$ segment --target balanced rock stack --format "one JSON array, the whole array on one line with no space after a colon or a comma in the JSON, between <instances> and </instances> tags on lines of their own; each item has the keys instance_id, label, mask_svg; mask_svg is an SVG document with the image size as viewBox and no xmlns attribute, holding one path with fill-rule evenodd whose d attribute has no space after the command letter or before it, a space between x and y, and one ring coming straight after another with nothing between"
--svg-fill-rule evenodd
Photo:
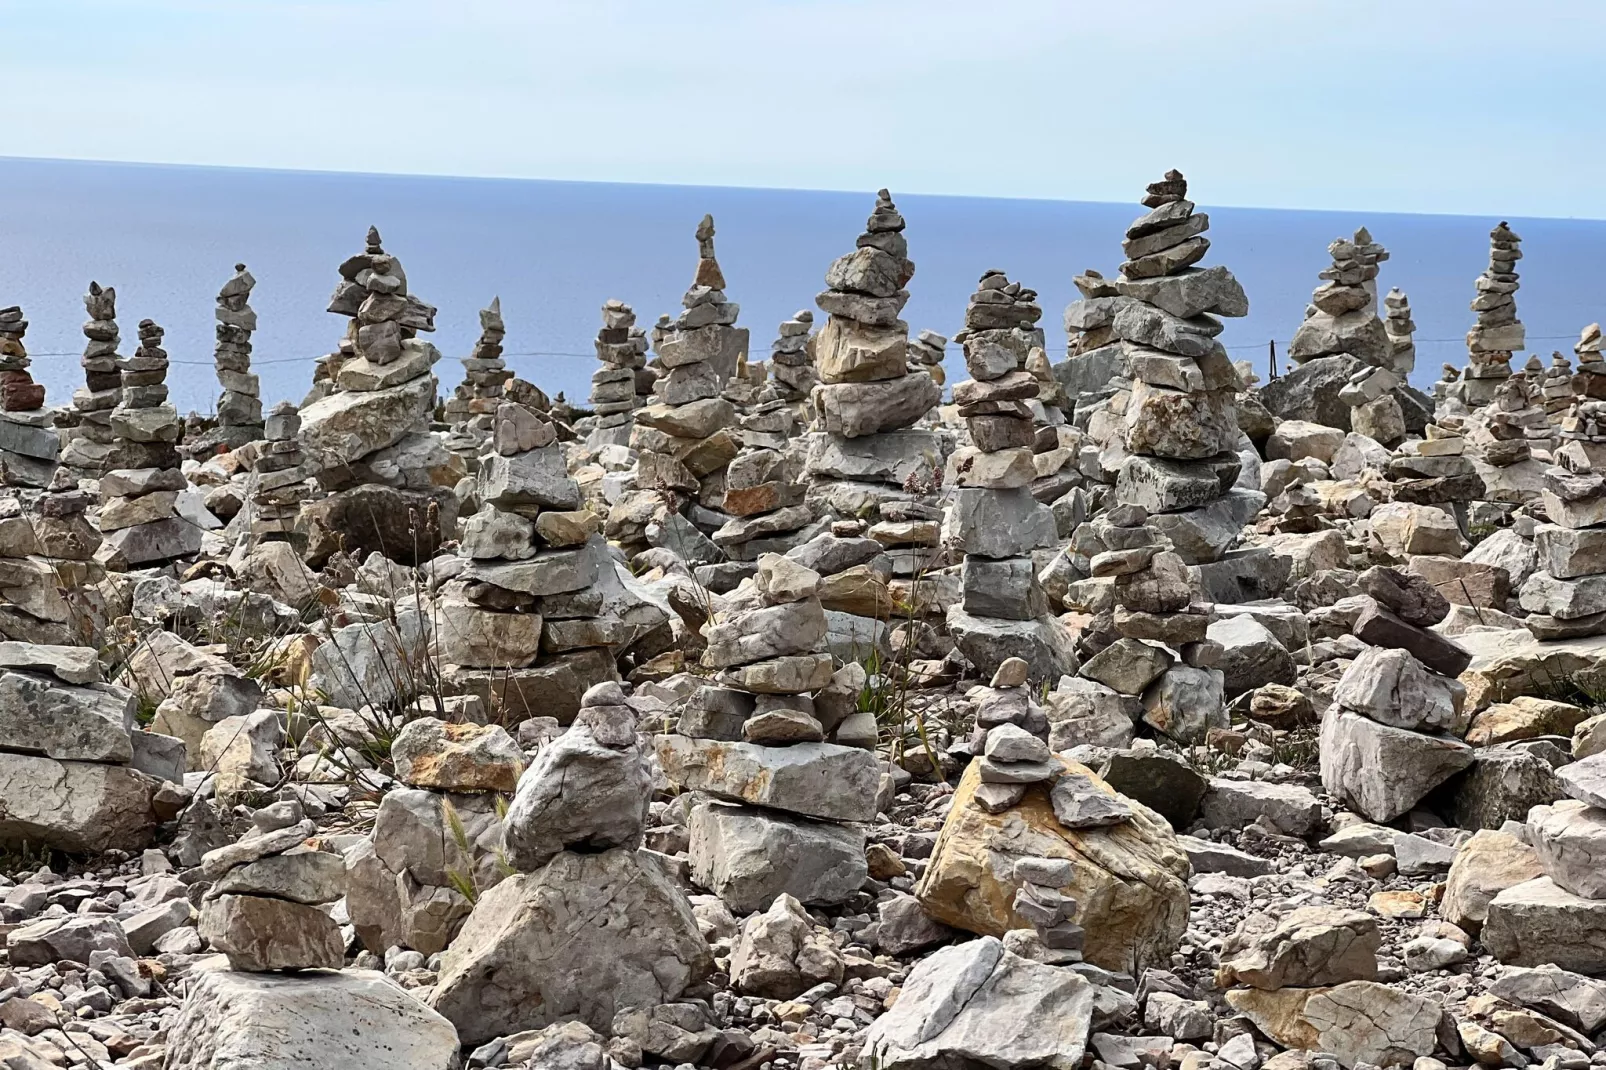
<instances>
[{"instance_id":1,"label":"balanced rock stack","mask_svg":"<svg viewBox=\"0 0 1606 1070\"><path fill-rule=\"evenodd\" d=\"M464 378L444 404L445 419L452 425L452 438L447 448L475 461L490 436L495 413L503 395L505 382L513 376L502 359L505 325L501 312L499 297L495 297L488 307L479 312L481 333L469 357L463 359Z\"/></svg>"},{"instance_id":2,"label":"balanced rock stack","mask_svg":"<svg viewBox=\"0 0 1606 1070\"><path fill-rule=\"evenodd\" d=\"M909 372L907 325L899 316L910 295L905 288L916 267L908 258L904 219L883 189L854 251L835 260L826 273L827 290L816 296L817 305L828 314L828 321L813 341L818 382L810 401L815 430L806 469L822 508L842 516L874 514L881 503L908 499L904 486L913 477L928 479L941 471L943 450L936 434L911 427L941 400L941 389L925 371Z\"/></svg>"},{"instance_id":3,"label":"balanced rock stack","mask_svg":"<svg viewBox=\"0 0 1606 1070\"><path fill-rule=\"evenodd\" d=\"M1540 383L1537 400L1547 414L1553 416L1567 410L1572 404L1574 397L1572 382L1573 374L1570 360L1560 350L1552 353L1550 365L1544 370Z\"/></svg>"},{"instance_id":4,"label":"balanced rock stack","mask_svg":"<svg viewBox=\"0 0 1606 1070\"><path fill-rule=\"evenodd\" d=\"M1002 270L988 269L983 274L967 306L964 326L953 339L962 345L995 343L1015 353L1018 361L1017 366L1030 372L1038 382L1039 390L1030 400L1031 415L1039 422L1058 423L1063 421L1059 408L1060 391L1044 351L1044 331L1037 323L1043 313L1035 292L1009 280Z\"/></svg>"},{"instance_id":5,"label":"balanced rock stack","mask_svg":"<svg viewBox=\"0 0 1606 1070\"><path fill-rule=\"evenodd\" d=\"M603 683L587 690L573 726L545 748L519 782L503 831L506 864L514 871L479 897L469 918L446 952L429 1003L456 1025L463 1043L473 1047L497 1037L577 1019L596 1031L610 1032L616 1014L675 1002L710 973L713 958L685 895L653 853L642 849L653 778L635 726L635 714L617 683Z\"/></svg>"},{"instance_id":6,"label":"balanced rock stack","mask_svg":"<svg viewBox=\"0 0 1606 1070\"><path fill-rule=\"evenodd\" d=\"M46 487L51 482L60 450L60 437L53 427L54 417L45 407L45 387L34 382L28 370L30 362L23 340L28 325L19 306L0 308L0 467L0 481L9 486Z\"/></svg>"},{"instance_id":7,"label":"balanced rock stack","mask_svg":"<svg viewBox=\"0 0 1606 1070\"><path fill-rule=\"evenodd\" d=\"M1371 647L1354 659L1336 685L1333 703L1323 716L1319 741L1321 778L1326 791L1372 822L1387 823L1412 810L1431 790L1473 762L1473 749L1461 740L1471 715L1463 709L1467 690L1456 678L1471 662L1471 654L1453 640L1429 630L1449 615L1449 601L1425 579L1393 568L1374 567L1361 574L1359 584L1367 597L1351 632Z\"/></svg>"},{"instance_id":8,"label":"balanced rock stack","mask_svg":"<svg viewBox=\"0 0 1606 1070\"><path fill-rule=\"evenodd\" d=\"M1563 420L1562 433L1568 440L1558 452L1558 465L1544 470L1541 486L1542 503L1550 522L1536 526L1533 538L1537 568L1519 590L1519 605L1530 614L1523 621L1537 639L1557 639L1606 634L1606 528L1606 481L1598 462L1606 452L1601 444L1606 427L1606 413L1591 412L1599 403L1586 403L1578 418Z\"/></svg>"},{"instance_id":9,"label":"balanced rock stack","mask_svg":"<svg viewBox=\"0 0 1606 1070\"><path fill-rule=\"evenodd\" d=\"M301 416L292 402L283 401L276 405L264 422L263 434L266 440L255 461L251 503L251 534L265 540L289 541L294 537L301 506L313 493L310 467L300 445Z\"/></svg>"},{"instance_id":10,"label":"balanced rock stack","mask_svg":"<svg viewBox=\"0 0 1606 1070\"><path fill-rule=\"evenodd\" d=\"M744 447L723 472L724 494L719 507L732 518L711 534L713 543L733 562L754 562L765 553L784 553L808 541L826 527L829 521L815 522L813 510L804 503L804 491L801 481L801 459L793 450L755 444Z\"/></svg>"},{"instance_id":11,"label":"balanced rock stack","mask_svg":"<svg viewBox=\"0 0 1606 1070\"><path fill-rule=\"evenodd\" d=\"M201 548L202 528L177 512L178 497L187 487L176 446L183 428L175 408L167 402L168 355L161 347L164 330L147 318L139 324L140 345L133 356L121 361L122 383L119 403L111 414L111 427L118 439L113 454L118 467L106 473L99 482L102 501L98 524L105 538L100 554L110 566L126 569L158 564L197 553Z\"/></svg>"},{"instance_id":12,"label":"balanced rock stack","mask_svg":"<svg viewBox=\"0 0 1606 1070\"><path fill-rule=\"evenodd\" d=\"M1032 457L1036 431L1030 404L1040 392L1037 379L1022 367L1024 357L1016 343L1030 330L1020 325L1029 313L1017 312L1018 296L996 271L987 273L967 312L967 327L961 334L966 364L973 378L955 385L953 394L960 416L966 420L970 444L956 452L950 464L959 481L947 519L948 543L963 552L963 600L947 609L948 629L961 651L982 673L991 675L1009 657L1024 659L1036 679L1054 679L1071 666L1068 638L1049 614L1031 553L1058 545L1056 522L1049 508L1036 500L1028 486L1037 477ZM990 326L1008 321L1015 327Z\"/></svg>"},{"instance_id":13,"label":"balanced rock stack","mask_svg":"<svg viewBox=\"0 0 1606 1070\"><path fill-rule=\"evenodd\" d=\"M314 823L303 816L300 804L291 800L258 811L251 834L237 843L215 849L202 857L197 878L212 882L203 899L199 928L214 950L225 954L233 970L254 973L321 968L337 970L344 966L345 943L328 907L346 893L346 868L341 856L304 845L315 833Z\"/></svg>"},{"instance_id":14,"label":"balanced rock stack","mask_svg":"<svg viewBox=\"0 0 1606 1070\"><path fill-rule=\"evenodd\" d=\"M1384 327L1389 339L1392 353L1391 369L1403 379L1408 379L1415 366L1415 349L1413 337L1416 326L1412 319L1408 296L1396 286L1390 290L1383 300L1385 311Z\"/></svg>"},{"instance_id":15,"label":"balanced rock stack","mask_svg":"<svg viewBox=\"0 0 1606 1070\"><path fill-rule=\"evenodd\" d=\"M603 324L595 341L596 353L603 366L593 374L590 407L596 415L596 423L590 437L590 445L628 444L631 435L632 411L645 403L643 386L651 386L650 376L643 380L648 342L645 332L636 325L636 316L631 306L611 298L604 305L602 311Z\"/></svg>"},{"instance_id":16,"label":"balanced rock stack","mask_svg":"<svg viewBox=\"0 0 1606 1070\"><path fill-rule=\"evenodd\" d=\"M217 375L222 388L217 410L217 427L186 448L189 455L198 457L222 449L232 450L262 437L263 417L259 377L250 371L251 339L258 320L248 301L256 281L242 263L235 265L235 274L222 288L217 298L215 362Z\"/></svg>"},{"instance_id":17,"label":"balanced rock stack","mask_svg":"<svg viewBox=\"0 0 1606 1070\"><path fill-rule=\"evenodd\" d=\"M1490 264L1476 281L1477 295L1470 307L1477 315L1476 324L1467 334L1469 361L1460 395L1462 401L1470 408L1483 407L1492 400L1501 382L1511 375L1510 362L1513 352L1525 348L1525 328L1518 319L1515 295L1520 285L1515 263L1521 258L1520 237L1503 221L1490 232Z\"/></svg>"},{"instance_id":18,"label":"balanced rock stack","mask_svg":"<svg viewBox=\"0 0 1606 1070\"><path fill-rule=\"evenodd\" d=\"M1304 320L1288 346L1288 358L1298 365L1319 357L1348 353L1376 368L1393 368L1393 348L1383 321L1378 316L1376 282L1379 263L1388 259L1388 252L1362 226L1351 239L1336 239L1328 246L1333 265L1319 274L1324 281L1314 292Z\"/></svg>"},{"instance_id":19,"label":"balanced rock stack","mask_svg":"<svg viewBox=\"0 0 1606 1070\"><path fill-rule=\"evenodd\" d=\"M1580 339L1574 346L1574 352L1579 364L1572 380L1574 392L1579 396L1594 399L1606 399L1606 360L1601 355L1606 343L1600 324L1592 323L1582 330Z\"/></svg>"},{"instance_id":20,"label":"balanced rock stack","mask_svg":"<svg viewBox=\"0 0 1606 1070\"><path fill-rule=\"evenodd\" d=\"M1047 743L1049 724L1046 713L1033 699L1028 684L1031 667L1023 658L1008 658L999 664L988 685L977 685L966 691L966 698L976 709L976 726L969 743L970 752L979 757L980 783L972 797L972 804L989 813L1000 813L1019 804L1033 784L1053 780L1061 770Z\"/></svg>"},{"instance_id":21,"label":"balanced rock stack","mask_svg":"<svg viewBox=\"0 0 1606 1070\"><path fill-rule=\"evenodd\" d=\"M923 329L909 343L908 359L910 364L929 375L940 388L945 382L945 371L943 364L949 339L945 336L931 329Z\"/></svg>"},{"instance_id":22,"label":"balanced rock stack","mask_svg":"<svg viewBox=\"0 0 1606 1070\"><path fill-rule=\"evenodd\" d=\"M33 503L31 515L16 494L0 498L0 637L27 643L97 647L104 609L95 585L103 578L103 571L94 559L102 537L84 515L92 501L65 469L58 469L47 490Z\"/></svg>"},{"instance_id":23,"label":"balanced rock stack","mask_svg":"<svg viewBox=\"0 0 1606 1070\"><path fill-rule=\"evenodd\" d=\"M658 736L658 758L665 774L677 786L741 805L706 804L694 810L689 819L692 878L742 912L761 909L783 891L804 902L831 903L847 900L861 885L866 874L863 830L844 824L872 821L882 769L872 750L825 741L845 724L854 702L848 688L835 685L832 656L824 651L827 621L818 596L819 574L794 560L766 554L754 577L728 596L727 609L705 624L704 664L720 673L688 701L675 733ZM862 681L862 671L854 664L838 672ZM786 849L765 848L765 844L792 844Z\"/></svg>"},{"instance_id":24,"label":"balanced rock stack","mask_svg":"<svg viewBox=\"0 0 1606 1070\"><path fill-rule=\"evenodd\" d=\"M799 403L806 402L816 382L813 359L810 352L814 314L810 309L799 310L791 319L781 322L771 352L771 377L777 385L779 396L786 401Z\"/></svg>"},{"instance_id":25,"label":"balanced rock stack","mask_svg":"<svg viewBox=\"0 0 1606 1070\"><path fill-rule=\"evenodd\" d=\"M119 403L121 383L118 348L120 335L116 320L116 293L114 288L104 288L92 281L84 301L89 318L82 329L87 341L80 363L85 373L86 385L74 392L71 410L57 414L57 426L68 429L63 442L61 463L86 475L97 476L109 467L116 437L111 427L111 412Z\"/></svg>"},{"instance_id":26,"label":"balanced rock stack","mask_svg":"<svg viewBox=\"0 0 1606 1070\"><path fill-rule=\"evenodd\" d=\"M1072 921L1077 909L1077 901L1060 890L1075 881L1075 867L1069 859L1030 856L1016 859L1012 874L1018 887L1012 906L1015 913L1032 924L1030 929L1009 930L1004 937L1004 948L1023 957L1053 965L1070 965L1081 961L1085 934L1082 927ZM1115 805L1121 805L1119 799L1099 792L1089 792L1088 798L1100 797Z\"/></svg>"},{"instance_id":27,"label":"balanced rock stack","mask_svg":"<svg viewBox=\"0 0 1606 1070\"><path fill-rule=\"evenodd\" d=\"M1123 299L1110 324L1121 343L1132 385L1122 413L1122 437L1129 456L1120 466L1115 493L1119 502L1140 506L1188 565L1218 561L1265 500L1261 493L1233 488L1241 465L1236 449L1242 436L1236 421L1237 372L1217 337L1224 328L1216 316L1246 316L1249 304L1241 286L1225 267L1193 268L1208 249L1208 219L1186 199L1187 183L1174 171L1149 187L1142 203L1152 210L1129 226L1124 247L1127 257L1115 286Z\"/></svg>"},{"instance_id":28,"label":"balanced rock stack","mask_svg":"<svg viewBox=\"0 0 1606 1070\"><path fill-rule=\"evenodd\" d=\"M631 443L638 451L638 487L679 492L695 498L717 497L726 464L735 456L740 444L731 429L738 419L734 405L720 395L747 354L748 331L734 326L740 306L725 299L725 280L714 255L712 218L706 215L698 228L699 260L693 283L683 297L683 312L663 333L655 349L664 373L653 386L658 402L635 411Z\"/></svg>"}]
</instances>

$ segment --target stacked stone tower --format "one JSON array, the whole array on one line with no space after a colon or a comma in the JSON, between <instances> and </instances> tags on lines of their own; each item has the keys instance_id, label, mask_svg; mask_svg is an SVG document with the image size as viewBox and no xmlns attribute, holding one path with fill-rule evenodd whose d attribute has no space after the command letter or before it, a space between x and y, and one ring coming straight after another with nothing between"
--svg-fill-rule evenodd
<instances>
[{"instance_id":1,"label":"stacked stone tower","mask_svg":"<svg viewBox=\"0 0 1606 1070\"><path fill-rule=\"evenodd\" d=\"M255 479L252 492L251 534L265 540L289 540L293 538L301 506L312 494L310 467L299 443L301 416L292 403L285 401L277 404L265 421L264 430L266 441L255 462Z\"/></svg>"},{"instance_id":2,"label":"stacked stone tower","mask_svg":"<svg viewBox=\"0 0 1606 1070\"><path fill-rule=\"evenodd\" d=\"M119 403L121 382L118 348L120 336L116 320L116 289L92 282L84 300L89 319L82 328L86 338L86 347L80 363L85 373L85 386L74 392L71 411L58 414L57 425L69 430L64 436L61 463L85 475L97 476L107 468L115 438L111 425L111 412Z\"/></svg>"},{"instance_id":3,"label":"stacked stone tower","mask_svg":"<svg viewBox=\"0 0 1606 1070\"><path fill-rule=\"evenodd\" d=\"M1327 247L1333 263L1319 275L1325 281L1314 290L1304 321L1289 344L1288 358L1297 364L1321 357L1347 353L1374 367L1391 367L1393 349L1387 330L1378 315L1376 283L1379 263L1388 259L1388 252L1362 227L1349 239L1337 238Z\"/></svg>"},{"instance_id":4,"label":"stacked stone tower","mask_svg":"<svg viewBox=\"0 0 1606 1070\"><path fill-rule=\"evenodd\" d=\"M787 401L797 403L805 402L817 380L810 351L813 311L805 309L798 312L790 319L781 323L771 351L772 378L777 385L777 396Z\"/></svg>"},{"instance_id":5,"label":"stacked stone tower","mask_svg":"<svg viewBox=\"0 0 1606 1070\"><path fill-rule=\"evenodd\" d=\"M1461 391L1462 400L1470 408L1482 407L1492 400L1502 381L1511 376L1510 361L1513 353L1525 349L1525 328L1518 318L1515 295L1520 285L1515 263L1521 258L1520 238L1503 220L1490 234L1490 264L1476 281L1477 295L1470 306L1477 316L1475 325L1467 334L1469 361Z\"/></svg>"},{"instance_id":6,"label":"stacked stone tower","mask_svg":"<svg viewBox=\"0 0 1606 1070\"><path fill-rule=\"evenodd\" d=\"M0 479L5 485L44 488L50 484L60 450L59 436L53 425L54 417L45 407L45 388L34 382L28 370L30 362L23 340L28 325L19 306L0 309L0 467Z\"/></svg>"},{"instance_id":7,"label":"stacked stone tower","mask_svg":"<svg viewBox=\"0 0 1606 1070\"><path fill-rule=\"evenodd\" d=\"M1386 314L1384 325L1392 349L1392 370L1403 379L1407 379L1415 366L1415 349L1413 337L1416 326L1411 316L1411 311L1407 295L1397 287L1391 289L1384 299Z\"/></svg>"},{"instance_id":8,"label":"stacked stone tower","mask_svg":"<svg viewBox=\"0 0 1606 1070\"><path fill-rule=\"evenodd\" d=\"M250 371L251 339L257 324L256 314L248 302L256 281L243 263L235 264L235 274L222 288L217 299L215 365L222 392L218 403L216 428L186 448L192 456L199 456L222 448L231 450L262 437L263 417L259 377Z\"/></svg>"},{"instance_id":9,"label":"stacked stone tower","mask_svg":"<svg viewBox=\"0 0 1606 1070\"><path fill-rule=\"evenodd\" d=\"M602 311L603 327L599 330L595 343L596 353L603 366L593 374L590 406L597 419L590 440L590 445L626 444L630 441L633 411L643 403L641 387L639 380L645 367L648 342L645 332L636 325L636 316L632 307L613 298L604 303Z\"/></svg>"},{"instance_id":10,"label":"stacked stone tower","mask_svg":"<svg viewBox=\"0 0 1606 1070\"><path fill-rule=\"evenodd\" d=\"M488 307L480 311L481 334L469 356L463 359L464 379L445 402L444 413L454 436L453 451L476 459L490 434L495 412L503 395L505 382L513 376L502 359L505 324L502 317L499 297L495 297Z\"/></svg>"}]
</instances>

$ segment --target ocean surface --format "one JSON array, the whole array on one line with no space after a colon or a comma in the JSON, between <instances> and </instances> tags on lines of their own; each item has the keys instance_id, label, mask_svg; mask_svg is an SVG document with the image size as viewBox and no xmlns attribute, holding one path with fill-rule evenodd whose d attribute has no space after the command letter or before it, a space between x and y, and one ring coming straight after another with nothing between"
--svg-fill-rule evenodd
<instances>
[{"instance_id":1,"label":"ocean surface","mask_svg":"<svg viewBox=\"0 0 1606 1070\"><path fill-rule=\"evenodd\" d=\"M31 326L25 340L52 404L65 404L80 382L82 296L91 280L116 288L124 353L133 353L138 320L151 317L167 329L173 400L181 410L212 411L219 389L211 366L214 297L238 260L259 280L251 302L260 316L254 358L267 404L306 393L316 357L333 349L347 320L324 312L342 259L361 250L368 225L379 227L387 250L402 259L411 291L437 307L441 392L450 393L478 331L477 310L501 295L510 367L545 389L583 402L597 364L592 347L603 301L614 297L633 305L643 327L676 310L697 261L693 231L705 211L716 216L718 256L757 360L766 357L778 323L813 304L829 262L851 249L874 202L874 193L392 176L0 159L0 307L20 303ZM1490 218L1209 207L1210 175L1190 174L1193 196L1211 216L1209 263L1231 267L1250 295L1251 315L1228 323L1224 344L1265 374L1268 340L1283 348L1301 320L1331 240L1364 225L1392 252L1378 282L1407 291L1418 327L1418 386L1432 383L1444 361L1463 366L1474 279L1486 265ZM912 329L956 333L977 278L993 267L1039 292L1051 360L1064 358L1063 307L1077 297L1071 278L1088 267L1114 275L1124 226L1144 210L1137 204L919 196L894 191L917 268L905 317ZM1532 351L1568 350L1586 324L1606 317L1606 274L1599 267L1606 220L1511 219L1525 241L1518 304ZM966 378L957 345L949 348L950 383Z\"/></svg>"}]
</instances>

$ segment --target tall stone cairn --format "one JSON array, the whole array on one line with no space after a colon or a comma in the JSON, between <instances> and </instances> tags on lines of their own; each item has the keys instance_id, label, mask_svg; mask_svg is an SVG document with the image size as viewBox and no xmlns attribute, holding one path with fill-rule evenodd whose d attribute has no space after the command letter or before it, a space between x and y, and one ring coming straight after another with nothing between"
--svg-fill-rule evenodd
<instances>
[{"instance_id":1,"label":"tall stone cairn","mask_svg":"<svg viewBox=\"0 0 1606 1070\"><path fill-rule=\"evenodd\" d=\"M1539 400L1546 412L1554 418L1570 408L1574 399L1572 383L1573 373L1571 362L1565 354L1559 351L1553 351L1549 365L1542 374L1539 386Z\"/></svg>"},{"instance_id":2,"label":"tall stone cairn","mask_svg":"<svg viewBox=\"0 0 1606 1070\"><path fill-rule=\"evenodd\" d=\"M267 541L292 539L302 503L312 496L311 467L300 446L301 416L292 402L284 401L277 404L264 422L265 445L255 460L251 502L251 533Z\"/></svg>"},{"instance_id":3,"label":"tall stone cairn","mask_svg":"<svg viewBox=\"0 0 1606 1070\"><path fill-rule=\"evenodd\" d=\"M910 295L905 288L916 268L907 256L904 220L884 188L853 252L836 259L825 274L828 288L815 299L829 320L812 341L819 384L811 394L810 412L816 430L806 469L821 507L843 517L875 513L882 504L917 497L906 485L940 476L944 452L935 433L911 427L940 402L941 389L925 370L910 372L908 326L899 316Z\"/></svg>"},{"instance_id":4,"label":"tall stone cairn","mask_svg":"<svg viewBox=\"0 0 1606 1070\"><path fill-rule=\"evenodd\" d=\"M962 601L948 609L948 627L960 649L984 676L994 673L1009 656L1023 659L1037 679L1055 678L1069 667L1070 642L1049 615L1031 552L1054 547L1058 540L1053 512L1034 498L1029 487L1036 475L1033 457L1036 424L1030 403L1038 398L1040 383L1024 366L1026 353L1035 347L1029 326L1041 312L1017 284L1008 283L1001 272L986 272L966 311L966 328L959 333L971 379L955 385L953 395L960 416L965 419L971 444L956 451L951 465L959 480L948 519L951 543L964 553Z\"/></svg>"},{"instance_id":5,"label":"tall stone cairn","mask_svg":"<svg viewBox=\"0 0 1606 1070\"><path fill-rule=\"evenodd\" d=\"M786 401L798 403L806 402L817 380L810 350L814 316L812 310L799 310L792 318L781 323L771 349L772 378L777 386L777 395Z\"/></svg>"},{"instance_id":6,"label":"tall stone cairn","mask_svg":"<svg viewBox=\"0 0 1606 1070\"><path fill-rule=\"evenodd\" d=\"M1208 248L1208 220L1186 199L1187 183L1181 174L1171 170L1162 181L1151 184L1142 203L1152 210L1129 226L1124 247L1128 256L1116 284L1123 301L1110 324L1121 343L1132 386L1121 416L1123 442L1129 457L1121 463L1115 487L1118 501L1141 507L1149 516L1148 523L1171 540L1177 553L1190 565L1218 560L1265 501L1259 492L1233 489L1241 463L1235 450L1240 437L1234 406L1239 377L1218 337L1223 328L1218 316L1246 316L1249 304L1240 284L1225 267L1193 268Z\"/></svg>"},{"instance_id":7,"label":"tall stone cairn","mask_svg":"<svg viewBox=\"0 0 1606 1070\"><path fill-rule=\"evenodd\" d=\"M1416 356L1413 337L1416 326L1412 319L1409 298L1398 287L1390 289L1383 302L1386 312L1384 326L1390 342L1392 354L1392 370L1403 379L1407 379L1414 369Z\"/></svg>"},{"instance_id":8,"label":"tall stone cairn","mask_svg":"<svg viewBox=\"0 0 1606 1070\"><path fill-rule=\"evenodd\" d=\"M63 444L61 463L87 475L98 475L107 469L115 437L111 425L111 412L119 402L121 390L118 347L120 335L116 320L116 289L92 282L83 301L89 317L83 328L87 343L80 362L85 374L85 386L74 392L71 412L58 415L58 425L71 429Z\"/></svg>"},{"instance_id":9,"label":"tall stone cairn","mask_svg":"<svg viewBox=\"0 0 1606 1070\"><path fill-rule=\"evenodd\" d=\"M1477 317L1475 325L1467 334L1469 362L1461 390L1461 399L1470 408L1481 407L1493 399L1501 381L1511 376L1510 361L1513 353L1525 349L1525 330L1517 315L1515 295L1520 285L1515 263L1521 258L1520 238L1503 220L1490 234L1490 264L1475 282L1477 294L1470 307Z\"/></svg>"},{"instance_id":10,"label":"tall stone cairn","mask_svg":"<svg viewBox=\"0 0 1606 1070\"><path fill-rule=\"evenodd\" d=\"M1592 323L1582 330L1580 339L1573 347L1578 363L1572 382L1574 393L1579 397L1593 399L1606 399L1606 360L1601 356L1606 343L1600 324Z\"/></svg>"},{"instance_id":11,"label":"tall stone cairn","mask_svg":"<svg viewBox=\"0 0 1606 1070\"><path fill-rule=\"evenodd\" d=\"M1519 605L1530 614L1523 621L1537 639L1560 639L1606 634L1606 603L1599 594L1606 585L1606 474L1606 402L1582 399L1559 420L1560 447L1555 452L1555 465L1544 470L1540 496L1549 522L1539 524L1532 534L1538 569L1519 588Z\"/></svg>"},{"instance_id":12,"label":"tall stone cairn","mask_svg":"<svg viewBox=\"0 0 1606 1070\"><path fill-rule=\"evenodd\" d=\"M502 359L505 325L501 312L499 297L494 297L490 305L479 313L481 332L469 356L463 359L464 378L444 404L444 414L452 429L450 447L455 452L477 457L490 435L496 410L504 393L504 385L513 375Z\"/></svg>"},{"instance_id":13,"label":"tall stone cairn","mask_svg":"<svg viewBox=\"0 0 1606 1070\"><path fill-rule=\"evenodd\" d=\"M120 360L122 381L121 400L111 414L111 427L117 438L114 454L119 467L107 472L100 481L102 500L99 521L105 539L101 554L111 567L135 568L163 563L199 552L202 529L177 513L177 497L187 486L176 447L183 426L174 407L167 402L168 355L161 346L164 330L148 318L139 324L139 347L132 357Z\"/></svg>"},{"instance_id":14,"label":"tall stone cairn","mask_svg":"<svg viewBox=\"0 0 1606 1070\"><path fill-rule=\"evenodd\" d=\"M651 376L642 382L648 344L646 333L636 325L636 315L632 307L616 299L609 299L602 308L602 325L595 342L597 356L602 365L592 376L590 407L597 419L590 437L590 445L629 444L633 411L644 403L642 387L651 388Z\"/></svg>"},{"instance_id":15,"label":"tall stone cairn","mask_svg":"<svg viewBox=\"0 0 1606 1070\"><path fill-rule=\"evenodd\" d=\"M1380 263L1390 256L1363 226L1349 239L1337 238L1327 247L1333 263L1318 276L1324 281L1314 290L1303 324L1297 329L1287 351L1288 359L1298 365L1320 357L1349 353L1373 367L1389 368L1392 364L1392 346L1385 326L1378 314L1376 280Z\"/></svg>"},{"instance_id":16,"label":"tall stone cairn","mask_svg":"<svg viewBox=\"0 0 1606 1070\"><path fill-rule=\"evenodd\" d=\"M215 363L222 392L218 403L216 432L204 440L210 448L219 445L232 449L262 438L263 416L259 377L250 371L251 337L257 325L257 315L248 302L256 281L243 263L237 263L234 276L222 287L217 299Z\"/></svg>"},{"instance_id":17,"label":"tall stone cairn","mask_svg":"<svg viewBox=\"0 0 1606 1070\"><path fill-rule=\"evenodd\" d=\"M43 488L50 484L60 450L60 438L53 426L54 416L45 407L45 387L34 382L28 370L30 362L23 340L28 325L19 306L0 308L0 480L4 485Z\"/></svg>"}]
</instances>

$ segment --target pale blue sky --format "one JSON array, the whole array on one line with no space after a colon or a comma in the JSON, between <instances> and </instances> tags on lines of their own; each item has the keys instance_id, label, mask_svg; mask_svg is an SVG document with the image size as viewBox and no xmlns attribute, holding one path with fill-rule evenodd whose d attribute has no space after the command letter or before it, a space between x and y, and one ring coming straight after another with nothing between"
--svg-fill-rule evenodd
<instances>
[{"instance_id":1,"label":"pale blue sky","mask_svg":"<svg viewBox=\"0 0 1606 1070\"><path fill-rule=\"evenodd\" d=\"M1602 216L1597 191L1606 168L1597 45L1606 38L1606 5L1596 0L1143 0L1012 0L1002 3L943 0L327 0L0 0L0 154L330 170L866 190L1127 201L1170 165L1187 171L1201 200L1218 204L1535 216Z\"/></svg>"}]
</instances>

